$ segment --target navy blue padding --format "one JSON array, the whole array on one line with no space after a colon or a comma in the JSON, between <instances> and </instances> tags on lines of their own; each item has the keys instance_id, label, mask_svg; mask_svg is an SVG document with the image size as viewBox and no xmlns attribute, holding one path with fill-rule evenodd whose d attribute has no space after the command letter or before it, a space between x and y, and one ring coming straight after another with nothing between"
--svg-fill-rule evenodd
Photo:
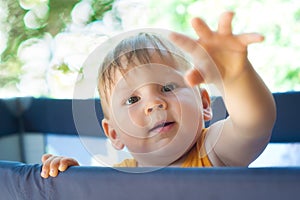
<instances>
[{"instance_id":1,"label":"navy blue padding","mask_svg":"<svg viewBox=\"0 0 300 200\"><path fill-rule=\"evenodd\" d=\"M0 137L3 136L8 135L13 133L17 133L19 130L18 118L9 110L9 106L11 105L14 106L16 105L13 105L16 100L14 99L4 99L6 100L0 99Z\"/></svg>"},{"instance_id":2,"label":"navy blue padding","mask_svg":"<svg viewBox=\"0 0 300 200\"><path fill-rule=\"evenodd\" d=\"M276 104L277 110L277 117L275 125L273 129L273 132L271 140L273 142L282 142L280 143L289 142L300 142L300 92L290 92L286 93L275 93L274 96Z\"/></svg>"},{"instance_id":3,"label":"navy blue padding","mask_svg":"<svg viewBox=\"0 0 300 200\"><path fill-rule=\"evenodd\" d=\"M26 111L22 114L25 131L28 132L57 133L60 134L78 134L77 128L74 121L73 116L73 112L72 107L73 103L80 107L79 114L87 116L82 118L84 125L85 123L84 130L81 130L81 134L92 136L94 135L99 136L99 135L104 136L103 132L95 131L94 125L88 117L89 112L86 112L85 107L92 105L91 104L95 107L96 117L100 124L103 117L102 111L99 100L89 99L91 100L80 100L62 99L32 98L29 106L24 110Z\"/></svg>"},{"instance_id":4,"label":"navy blue padding","mask_svg":"<svg viewBox=\"0 0 300 200\"><path fill-rule=\"evenodd\" d=\"M211 199L234 200L266 200L299 199L300 195L300 168L189 168L185 169L181 168L166 168L146 173L129 173L110 168L92 167L71 167L66 172L60 173L58 177L45 179L40 177L41 165L28 165L20 163L0 161L0 199L11 200L19 199L26 200L49 200L86 199L90 200L97 199L110 199L108 200L133 199L154 200L165 199L179 200L186 199L202 199L206 200Z\"/></svg>"},{"instance_id":5,"label":"navy blue padding","mask_svg":"<svg viewBox=\"0 0 300 200\"><path fill-rule=\"evenodd\" d=\"M277 117L274 128L272 133L271 142L276 143L300 142L300 92L288 92L284 93L274 93L273 95L275 100L277 112ZM228 114L224 112L224 104L222 98L217 98L213 100L212 106L213 112L214 117L211 123L212 123L221 119L228 116Z\"/></svg>"},{"instance_id":6,"label":"navy blue padding","mask_svg":"<svg viewBox=\"0 0 300 200\"><path fill-rule=\"evenodd\" d=\"M211 107L213 114L213 115L212 119L208 122L206 122L206 127L207 127L212 124L229 116L228 115L226 108L225 110L225 105L223 99L221 97L217 97L215 98L211 98Z\"/></svg>"}]
</instances>

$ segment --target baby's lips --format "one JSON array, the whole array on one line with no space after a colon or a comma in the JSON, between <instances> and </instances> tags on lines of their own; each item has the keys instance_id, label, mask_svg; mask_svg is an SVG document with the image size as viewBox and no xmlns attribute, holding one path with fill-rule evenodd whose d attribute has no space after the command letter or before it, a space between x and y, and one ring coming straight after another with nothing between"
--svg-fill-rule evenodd
<instances>
[{"instance_id":1,"label":"baby's lips","mask_svg":"<svg viewBox=\"0 0 300 200\"><path fill-rule=\"evenodd\" d=\"M175 123L176 122L169 121L171 122L165 121L160 121L162 122L158 122L153 126L154 127L150 129L149 132L155 131L156 129L166 126L168 126Z\"/></svg>"}]
</instances>

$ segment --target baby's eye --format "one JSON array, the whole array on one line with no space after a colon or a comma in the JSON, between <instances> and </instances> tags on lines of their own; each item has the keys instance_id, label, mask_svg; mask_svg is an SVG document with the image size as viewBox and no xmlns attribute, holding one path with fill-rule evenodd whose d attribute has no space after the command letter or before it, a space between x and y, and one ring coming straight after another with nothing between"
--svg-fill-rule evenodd
<instances>
[{"instance_id":1,"label":"baby's eye","mask_svg":"<svg viewBox=\"0 0 300 200\"><path fill-rule=\"evenodd\" d=\"M140 97L136 96L131 96L133 97L129 97L126 101L125 104L128 105L134 104L135 103L139 101L140 99Z\"/></svg>"},{"instance_id":2,"label":"baby's eye","mask_svg":"<svg viewBox=\"0 0 300 200\"><path fill-rule=\"evenodd\" d=\"M161 88L161 91L164 92L170 92L177 88L178 86L178 85L174 83L170 83L166 85Z\"/></svg>"}]
</instances>

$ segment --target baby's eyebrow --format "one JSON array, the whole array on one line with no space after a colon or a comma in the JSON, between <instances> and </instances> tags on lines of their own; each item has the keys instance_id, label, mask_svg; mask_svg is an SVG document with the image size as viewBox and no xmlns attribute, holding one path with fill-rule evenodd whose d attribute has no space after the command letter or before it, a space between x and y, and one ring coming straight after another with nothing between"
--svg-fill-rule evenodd
<instances>
[{"instance_id":1,"label":"baby's eyebrow","mask_svg":"<svg viewBox=\"0 0 300 200\"><path fill-rule=\"evenodd\" d=\"M131 87L126 83L127 82L123 80L122 83L119 83L119 82L115 85L113 87L111 93L112 95L117 93L117 95L121 97L122 96L126 96L132 93L133 91L132 87Z\"/></svg>"}]
</instances>

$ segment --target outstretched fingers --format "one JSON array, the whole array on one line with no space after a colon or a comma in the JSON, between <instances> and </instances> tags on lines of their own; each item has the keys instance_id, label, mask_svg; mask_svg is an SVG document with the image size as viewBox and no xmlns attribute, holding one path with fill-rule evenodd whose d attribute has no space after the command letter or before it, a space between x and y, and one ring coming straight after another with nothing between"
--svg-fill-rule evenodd
<instances>
[{"instance_id":1,"label":"outstretched fingers","mask_svg":"<svg viewBox=\"0 0 300 200\"><path fill-rule=\"evenodd\" d=\"M172 32L169 36L170 40L176 45L183 50L192 55L196 52L193 51L197 48L198 44L191 38L182 34L174 32Z\"/></svg>"},{"instance_id":2,"label":"outstretched fingers","mask_svg":"<svg viewBox=\"0 0 300 200\"><path fill-rule=\"evenodd\" d=\"M231 35L232 33L232 22L234 15L234 13L232 12L227 12L223 13L220 17L218 25L218 33L222 35Z\"/></svg>"},{"instance_id":3,"label":"outstretched fingers","mask_svg":"<svg viewBox=\"0 0 300 200\"><path fill-rule=\"evenodd\" d=\"M232 33L232 21L234 16L234 12L224 12L220 17L218 25L218 30L217 32L222 35L231 35ZM214 33L206 23L205 21L200 18L193 18L191 22L192 25L196 33L199 37L201 39L207 39L213 35L213 33Z\"/></svg>"},{"instance_id":4,"label":"outstretched fingers","mask_svg":"<svg viewBox=\"0 0 300 200\"><path fill-rule=\"evenodd\" d=\"M198 42L191 38L182 34L174 32L172 32L169 36L172 42L184 51L191 55L195 62L196 61L203 60L207 60L209 56L208 55L206 51Z\"/></svg>"},{"instance_id":5,"label":"outstretched fingers","mask_svg":"<svg viewBox=\"0 0 300 200\"><path fill-rule=\"evenodd\" d=\"M248 46L249 44L261 42L264 40L264 36L261 35L257 33L249 33L245 34L242 34L237 36L237 38L241 44L242 43L244 46Z\"/></svg>"},{"instance_id":6,"label":"outstretched fingers","mask_svg":"<svg viewBox=\"0 0 300 200\"><path fill-rule=\"evenodd\" d=\"M187 36L177 33L173 32L172 34L171 32L170 38L177 46L189 54L190 54L193 59L194 67L191 71L187 72L185 78L187 82L190 86L194 86L196 85L204 82L209 83L213 80L213 78L218 72L216 64L214 62L208 53L205 48L204 48L196 41Z\"/></svg>"},{"instance_id":7,"label":"outstretched fingers","mask_svg":"<svg viewBox=\"0 0 300 200\"><path fill-rule=\"evenodd\" d=\"M191 88L192 87L201 83L204 83L205 81L202 75L199 70L198 70L194 68L190 70L186 73L185 78L185 80L188 84Z\"/></svg>"},{"instance_id":8,"label":"outstretched fingers","mask_svg":"<svg viewBox=\"0 0 300 200\"><path fill-rule=\"evenodd\" d=\"M199 37L201 39L206 38L206 39L213 35L213 33L209 26L200 18L193 18L191 22L193 28L196 33Z\"/></svg>"}]
</instances>

